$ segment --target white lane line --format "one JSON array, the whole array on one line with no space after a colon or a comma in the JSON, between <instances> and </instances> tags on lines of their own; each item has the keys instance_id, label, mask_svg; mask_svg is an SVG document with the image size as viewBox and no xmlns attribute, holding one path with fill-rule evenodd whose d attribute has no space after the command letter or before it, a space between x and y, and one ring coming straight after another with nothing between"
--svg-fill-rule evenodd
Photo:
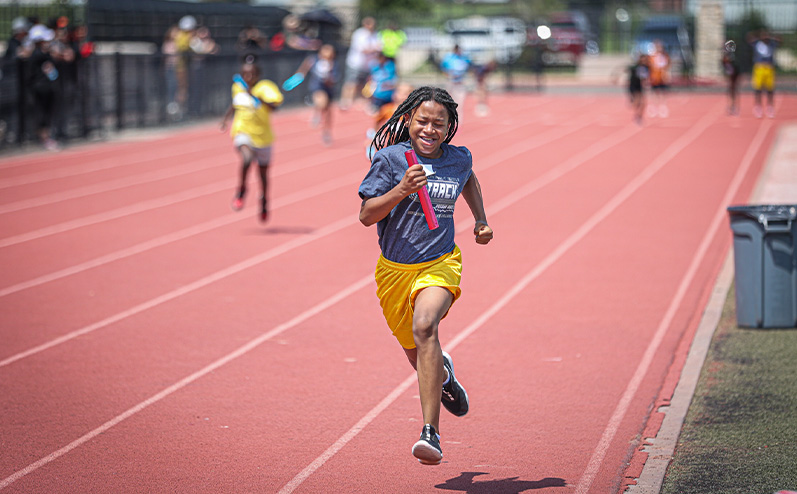
<instances>
[{"instance_id":1,"label":"white lane line","mask_svg":"<svg viewBox=\"0 0 797 494\"><path fill-rule=\"evenodd\" d=\"M250 217L235 213L231 213L220 217L162 236L81 263L0 289L0 297L8 295L53 281L110 263L162 246L241 221L250 219ZM301 190L284 197L274 199L274 210L279 209L351 184L353 180L362 178L363 172L356 172L343 177Z\"/></svg>"},{"instance_id":2,"label":"white lane line","mask_svg":"<svg viewBox=\"0 0 797 494\"><path fill-rule=\"evenodd\" d=\"M250 268L282 254L289 252L301 246L331 234L356 223L357 219L350 215L334 222L308 235L294 239L271 249L261 254L235 264L171 291L113 315L104 319L71 332L40 345L19 353L0 361L0 368L48 349L115 323L175 299Z\"/></svg>"},{"instance_id":3,"label":"white lane line","mask_svg":"<svg viewBox=\"0 0 797 494\"><path fill-rule=\"evenodd\" d=\"M212 140L208 147L200 147L198 143L204 143L215 137L209 133L201 135L177 136L169 139L178 142L166 148L155 157L151 157L151 151L139 152L128 149L122 149L124 155L111 156L94 162L44 171L39 171L21 176L4 179L0 179L0 189L77 176L100 171L137 165L148 162L185 158L186 153L191 152L202 151L202 155L206 156L208 152L217 152L221 155L223 148L224 156L233 157L234 152L226 146L222 148ZM19 160L4 164L0 164L0 169L23 166L31 166L51 161L52 157L48 155L40 160ZM89 158L101 152L91 150L79 152L65 152L64 158L68 159L79 158ZM138 148L143 148L165 142L163 138L153 138L136 143ZM289 154L296 150L305 149L307 144L304 140L299 145L286 148L280 147L276 154L284 152ZM304 133L304 127L295 131L279 135L283 139L298 134ZM351 122L339 127L346 128L362 125L358 122ZM305 125L294 120L289 124Z\"/></svg>"},{"instance_id":4,"label":"white lane line","mask_svg":"<svg viewBox=\"0 0 797 494\"><path fill-rule=\"evenodd\" d=\"M237 179L232 178L186 190L159 198L139 202L134 204L68 221L31 231L21 234L0 239L0 248L7 247L88 226L152 210L187 201L226 190L231 190L237 183ZM327 164L335 160L353 157L355 153L350 152L343 155L331 157L329 161L309 161L301 165L278 168L272 177L278 177L286 174Z\"/></svg>"},{"instance_id":5,"label":"white lane line","mask_svg":"<svg viewBox=\"0 0 797 494\"><path fill-rule=\"evenodd\" d=\"M612 441L629 407L631 402L648 370L657 351L707 251L726 215L726 209L738 191L752 163L754 157L762 144L771 125L770 121L764 121L748 148L736 173L720 203L718 208L673 298L644 354L615 409L599 442L576 488L576 494L586 494L599 470ZM709 113L719 113L719 109Z\"/></svg>"},{"instance_id":6,"label":"white lane line","mask_svg":"<svg viewBox=\"0 0 797 494\"><path fill-rule=\"evenodd\" d=\"M0 481L0 490L36 470L46 465L113 427L128 418L185 387L195 381L254 349L268 340L301 323L323 311L373 282L373 276L369 275L343 289L331 297L249 342L223 357L134 406L86 434L68 444L20 470ZM346 227L351 223L348 219L337 223L345 223Z\"/></svg>"},{"instance_id":7,"label":"white lane line","mask_svg":"<svg viewBox=\"0 0 797 494\"><path fill-rule=\"evenodd\" d=\"M555 263L571 248L580 241L596 226L607 217L644 184L676 154L687 144L679 145L685 139L681 138L668 148L636 177L543 260L513 286L480 316L447 343L446 348L453 349L483 325L508 304L531 283ZM414 372L373 409L323 453L300 472L280 490L278 494L290 494L305 480L341 449L395 400L399 397L416 378ZM694 140L716 117L710 114L696 124L691 130L693 135L688 141Z\"/></svg>"},{"instance_id":8,"label":"white lane line","mask_svg":"<svg viewBox=\"0 0 797 494\"><path fill-rule=\"evenodd\" d=\"M122 156L114 156L90 163L44 171L40 171L21 176L8 178L0 180L0 189L32 184L58 179L72 177L117 168L140 165L142 163L159 161L182 157L188 152L198 151L195 143L180 143L179 148L169 148L155 157L151 157L151 151L133 154L131 160L131 155ZM216 145L212 147L200 149L200 151L209 151L213 149L218 149Z\"/></svg>"},{"instance_id":9,"label":"white lane line","mask_svg":"<svg viewBox=\"0 0 797 494\"><path fill-rule=\"evenodd\" d=\"M127 206L99 213L89 215L73 220L68 221L20 234L0 239L0 248L11 246L57 234L140 213L195 199L199 197L216 193L230 189L237 183L235 179L226 180L185 190L178 193L151 200L143 201Z\"/></svg>"},{"instance_id":10,"label":"white lane line","mask_svg":"<svg viewBox=\"0 0 797 494\"><path fill-rule=\"evenodd\" d=\"M117 179L49 194L42 196L26 199L0 205L0 214L5 214L31 208L45 206L68 200L81 198L96 194L108 192L138 185L146 184L210 169L231 166L232 162L229 157L225 160L215 157L206 158L181 165L171 165L167 168L140 174L136 176Z\"/></svg>"},{"instance_id":11,"label":"white lane line","mask_svg":"<svg viewBox=\"0 0 797 494\"><path fill-rule=\"evenodd\" d=\"M370 273L330 298L324 301L288 322L264 334L233 352L133 407L65 446L18 471L0 482L0 490L14 482L62 456L124 420L175 392L203 376L253 349L269 339L333 305L339 301L372 283L374 275ZM306 478L332 456L401 394L414 380L415 376L411 375L370 413L359 422L360 428L352 428L346 436L336 441L337 448L323 460L318 459L310 466L318 464L311 471L309 465L304 471L308 471ZM458 234L472 229L472 221L463 221L456 228ZM513 204L504 200L501 205L489 209L495 213ZM343 228L352 222L345 218L338 221ZM19 358L12 357L16 361L29 355L18 354ZM54 340L47 348L63 342ZM0 367L12 362L7 360L0 362ZM515 201L522 200L521 196L514 194ZM149 309L142 304L139 311ZM613 135L627 133L624 129ZM68 339L72 339L81 335L75 334ZM238 265L252 262L254 258ZM529 194L535 190L527 188ZM88 332L86 327L81 334ZM153 304L152 300L146 304ZM179 295L175 294L170 299Z\"/></svg>"}]
</instances>

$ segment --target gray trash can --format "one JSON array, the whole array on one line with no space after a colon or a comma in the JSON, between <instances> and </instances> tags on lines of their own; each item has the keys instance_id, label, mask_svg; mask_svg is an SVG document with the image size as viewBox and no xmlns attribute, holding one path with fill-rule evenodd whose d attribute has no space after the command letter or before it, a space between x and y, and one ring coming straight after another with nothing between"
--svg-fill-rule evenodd
<instances>
[{"instance_id":1,"label":"gray trash can","mask_svg":"<svg viewBox=\"0 0 797 494\"><path fill-rule=\"evenodd\" d=\"M735 272L735 292L738 325L742 327L763 328L786 328L797 327L797 254L794 243L797 236L797 205L753 205L749 206L732 206L727 208L733 237Z\"/></svg>"}]
</instances>

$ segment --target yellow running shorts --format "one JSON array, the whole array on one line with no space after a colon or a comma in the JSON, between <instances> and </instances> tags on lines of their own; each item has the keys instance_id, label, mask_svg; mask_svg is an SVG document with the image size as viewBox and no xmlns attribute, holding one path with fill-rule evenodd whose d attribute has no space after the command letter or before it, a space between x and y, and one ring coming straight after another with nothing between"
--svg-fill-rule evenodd
<instances>
[{"instance_id":1,"label":"yellow running shorts","mask_svg":"<svg viewBox=\"0 0 797 494\"><path fill-rule=\"evenodd\" d=\"M775 85L775 71L773 66L769 64L758 63L754 65L752 75L751 85L754 90L758 91L762 90L769 91L774 91Z\"/></svg>"},{"instance_id":2,"label":"yellow running shorts","mask_svg":"<svg viewBox=\"0 0 797 494\"><path fill-rule=\"evenodd\" d=\"M453 294L452 306L461 294L460 285L462 265L461 250L456 246L454 251L431 261L417 264L403 264L390 261L380 255L376 268L375 275L377 286L377 294L387 323L393 334L404 348L409 349L415 348L412 326L415 298L420 290L433 286L445 287Z\"/></svg>"}]
</instances>

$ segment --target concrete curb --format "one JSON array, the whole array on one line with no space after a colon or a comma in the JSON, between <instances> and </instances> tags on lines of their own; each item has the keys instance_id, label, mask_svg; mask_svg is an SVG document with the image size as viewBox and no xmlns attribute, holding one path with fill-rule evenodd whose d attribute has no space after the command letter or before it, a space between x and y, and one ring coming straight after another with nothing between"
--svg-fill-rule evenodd
<instances>
[{"instance_id":1,"label":"concrete curb","mask_svg":"<svg viewBox=\"0 0 797 494\"><path fill-rule=\"evenodd\" d=\"M695 391L700 374L715 331L720 320L724 304L734 277L732 249L727 256L718 277L694 337L678 382L669 405L661 407L658 411L666 414L655 438L643 438L652 443L642 449L648 456L638 480L625 491L629 494L659 494L667 469L673 457L683 424ZM785 124L779 129L770 154L752 196L753 202L773 204L784 203L797 203L797 123Z\"/></svg>"}]
</instances>

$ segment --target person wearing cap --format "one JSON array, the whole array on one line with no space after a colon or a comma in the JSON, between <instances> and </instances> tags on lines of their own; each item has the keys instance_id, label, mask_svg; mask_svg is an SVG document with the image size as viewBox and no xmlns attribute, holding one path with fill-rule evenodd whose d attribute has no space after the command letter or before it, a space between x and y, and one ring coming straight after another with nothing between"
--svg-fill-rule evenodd
<instances>
[{"instance_id":1,"label":"person wearing cap","mask_svg":"<svg viewBox=\"0 0 797 494\"><path fill-rule=\"evenodd\" d=\"M51 128L56 102L56 90L55 86L59 75L54 63L54 59L50 53L50 43L54 38L54 31L42 25L34 25L29 32L29 39L34 45L33 51L28 58L28 68L27 86L31 93L37 118L38 136L46 149L54 151L59 149L58 143L52 138Z\"/></svg>"},{"instance_id":2,"label":"person wearing cap","mask_svg":"<svg viewBox=\"0 0 797 494\"><path fill-rule=\"evenodd\" d=\"M24 58L29 55L29 53L25 53L24 42L28 35L30 25L27 19L23 17L18 17L12 21L12 35L7 44L6 52L3 57L3 61L6 62L19 58Z\"/></svg>"}]
</instances>

